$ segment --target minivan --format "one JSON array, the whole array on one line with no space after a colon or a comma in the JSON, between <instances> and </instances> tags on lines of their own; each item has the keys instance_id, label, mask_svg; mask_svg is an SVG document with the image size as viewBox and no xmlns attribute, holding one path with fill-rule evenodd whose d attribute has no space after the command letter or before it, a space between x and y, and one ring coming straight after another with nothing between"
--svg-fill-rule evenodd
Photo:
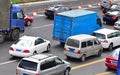
<instances>
[{"instance_id":1,"label":"minivan","mask_svg":"<svg viewBox=\"0 0 120 75\"><path fill-rule=\"evenodd\" d=\"M68 37L68 38L65 43L64 50L64 54L65 54L67 58L74 58L81 59L81 61L85 61L86 57L88 57L94 55L101 56L102 52L103 49L101 44L98 39L94 36L86 34L79 34L81 35L76 35Z\"/></svg>"}]
</instances>

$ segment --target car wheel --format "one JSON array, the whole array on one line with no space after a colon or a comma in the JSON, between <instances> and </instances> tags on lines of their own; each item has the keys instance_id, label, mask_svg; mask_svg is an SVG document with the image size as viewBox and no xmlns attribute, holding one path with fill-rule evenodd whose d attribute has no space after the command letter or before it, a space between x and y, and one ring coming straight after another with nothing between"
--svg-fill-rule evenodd
<instances>
[{"instance_id":1,"label":"car wheel","mask_svg":"<svg viewBox=\"0 0 120 75\"><path fill-rule=\"evenodd\" d=\"M110 44L108 49L111 51L112 49L113 51L113 44Z\"/></svg>"},{"instance_id":2,"label":"car wheel","mask_svg":"<svg viewBox=\"0 0 120 75\"><path fill-rule=\"evenodd\" d=\"M31 22L29 21L27 21L27 26L31 26Z\"/></svg>"},{"instance_id":3,"label":"car wheel","mask_svg":"<svg viewBox=\"0 0 120 75\"><path fill-rule=\"evenodd\" d=\"M86 57L85 55L82 55L81 60L83 63L85 61Z\"/></svg>"},{"instance_id":4,"label":"car wheel","mask_svg":"<svg viewBox=\"0 0 120 75\"><path fill-rule=\"evenodd\" d=\"M67 68L64 73L64 75L69 75L70 70L71 69Z\"/></svg>"},{"instance_id":5,"label":"car wheel","mask_svg":"<svg viewBox=\"0 0 120 75\"><path fill-rule=\"evenodd\" d=\"M99 50L97 55L98 57L102 55L102 50Z\"/></svg>"},{"instance_id":6,"label":"car wheel","mask_svg":"<svg viewBox=\"0 0 120 75\"><path fill-rule=\"evenodd\" d=\"M50 45L49 43L47 47L47 52L50 51L51 46Z\"/></svg>"}]
</instances>

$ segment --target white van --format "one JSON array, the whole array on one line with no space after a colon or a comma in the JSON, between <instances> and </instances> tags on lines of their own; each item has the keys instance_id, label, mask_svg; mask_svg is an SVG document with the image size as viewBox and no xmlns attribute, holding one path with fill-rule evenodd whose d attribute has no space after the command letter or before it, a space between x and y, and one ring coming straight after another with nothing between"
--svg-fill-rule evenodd
<instances>
[{"instance_id":1,"label":"white van","mask_svg":"<svg viewBox=\"0 0 120 75\"><path fill-rule=\"evenodd\" d=\"M64 53L67 57L68 58L78 58L79 59L80 57L81 61L85 61L85 58L93 55L101 56L103 49L102 45L101 44L98 39L94 36L85 34L79 34L81 35L76 35L68 37L68 39L66 41L64 48Z\"/></svg>"}]
</instances>

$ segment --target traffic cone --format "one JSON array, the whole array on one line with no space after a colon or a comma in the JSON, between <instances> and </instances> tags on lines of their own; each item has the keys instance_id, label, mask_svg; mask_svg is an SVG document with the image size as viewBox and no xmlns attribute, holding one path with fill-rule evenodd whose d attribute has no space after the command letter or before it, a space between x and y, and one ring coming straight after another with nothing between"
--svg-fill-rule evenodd
<instances>
[{"instance_id":1,"label":"traffic cone","mask_svg":"<svg viewBox=\"0 0 120 75\"><path fill-rule=\"evenodd\" d=\"M81 1L78 7L79 9L82 8L82 4L83 4Z\"/></svg>"},{"instance_id":2,"label":"traffic cone","mask_svg":"<svg viewBox=\"0 0 120 75\"><path fill-rule=\"evenodd\" d=\"M24 15L26 15L26 8L22 9L24 10L23 13L24 11Z\"/></svg>"},{"instance_id":3,"label":"traffic cone","mask_svg":"<svg viewBox=\"0 0 120 75\"><path fill-rule=\"evenodd\" d=\"M72 9L72 5L73 6L71 2L69 6L70 8L71 9Z\"/></svg>"},{"instance_id":4,"label":"traffic cone","mask_svg":"<svg viewBox=\"0 0 120 75\"><path fill-rule=\"evenodd\" d=\"M48 9L50 6L50 4L48 4Z\"/></svg>"},{"instance_id":5,"label":"traffic cone","mask_svg":"<svg viewBox=\"0 0 120 75\"><path fill-rule=\"evenodd\" d=\"M92 0L90 0L89 5L88 3L88 7L92 7Z\"/></svg>"},{"instance_id":6,"label":"traffic cone","mask_svg":"<svg viewBox=\"0 0 120 75\"><path fill-rule=\"evenodd\" d=\"M100 3L97 3L97 6L100 6Z\"/></svg>"},{"instance_id":7,"label":"traffic cone","mask_svg":"<svg viewBox=\"0 0 120 75\"><path fill-rule=\"evenodd\" d=\"M32 16L33 18L36 14L37 15L34 11L33 9L32 12Z\"/></svg>"}]
</instances>

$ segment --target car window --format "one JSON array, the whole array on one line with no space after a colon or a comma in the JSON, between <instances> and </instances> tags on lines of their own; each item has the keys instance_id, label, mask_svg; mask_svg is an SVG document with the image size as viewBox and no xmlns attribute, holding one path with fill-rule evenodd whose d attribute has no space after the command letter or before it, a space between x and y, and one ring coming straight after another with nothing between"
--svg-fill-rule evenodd
<instances>
[{"instance_id":1,"label":"car window","mask_svg":"<svg viewBox=\"0 0 120 75\"><path fill-rule=\"evenodd\" d=\"M16 45L26 47L30 47L32 45L32 41L29 40L19 39L13 43Z\"/></svg>"},{"instance_id":2,"label":"car window","mask_svg":"<svg viewBox=\"0 0 120 75\"><path fill-rule=\"evenodd\" d=\"M85 42L81 42L81 48L85 48L87 45L86 40Z\"/></svg>"},{"instance_id":3,"label":"car window","mask_svg":"<svg viewBox=\"0 0 120 75\"><path fill-rule=\"evenodd\" d=\"M41 38L37 38L39 39L35 40L35 45L37 45L43 43L45 41Z\"/></svg>"},{"instance_id":4,"label":"car window","mask_svg":"<svg viewBox=\"0 0 120 75\"><path fill-rule=\"evenodd\" d=\"M75 47L79 48L79 41L74 39L70 39L70 37L67 41L66 45Z\"/></svg>"},{"instance_id":5,"label":"car window","mask_svg":"<svg viewBox=\"0 0 120 75\"><path fill-rule=\"evenodd\" d=\"M63 63L61 59L59 58L55 58L56 65L58 65Z\"/></svg>"},{"instance_id":6,"label":"car window","mask_svg":"<svg viewBox=\"0 0 120 75\"><path fill-rule=\"evenodd\" d=\"M101 42L97 39L94 39L94 43L95 45L99 45L100 43Z\"/></svg>"},{"instance_id":7,"label":"car window","mask_svg":"<svg viewBox=\"0 0 120 75\"><path fill-rule=\"evenodd\" d=\"M93 33L93 36L95 36L100 39L106 39L105 35L103 34L97 33Z\"/></svg>"},{"instance_id":8,"label":"car window","mask_svg":"<svg viewBox=\"0 0 120 75\"><path fill-rule=\"evenodd\" d=\"M116 50L112 52L111 55L117 58L118 58L119 54L119 52L120 50Z\"/></svg>"},{"instance_id":9,"label":"car window","mask_svg":"<svg viewBox=\"0 0 120 75\"><path fill-rule=\"evenodd\" d=\"M116 32L116 35L119 36L120 36L120 32Z\"/></svg>"},{"instance_id":10,"label":"car window","mask_svg":"<svg viewBox=\"0 0 120 75\"><path fill-rule=\"evenodd\" d=\"M53 67L57 65L56 64L55 60L46 60L46 62L42 63L41 64L40 68L41 70L45 70Z\"/></svg>"},{"instance_id":11,"label":"car window","mask_svg":"<svg viewBox=\"0 0 120 75\"><path fill-rule=\"evenodd\" d=\"M88 42L87 40L87 46L92 46L93 44L93 40L89 40Z\"/></svg>"},{"instance_id":12,"label":"car window","mask_svg":"<svg viewBox=\"0 0 120 75\"><path fill-rule=\"evenodd\" d=\"M24 69L29 70L36 71L37 69L37 63L30 61L25 60L21 60L20 65L19 63L19 67Z\"/></svg>"}]
</instances>

